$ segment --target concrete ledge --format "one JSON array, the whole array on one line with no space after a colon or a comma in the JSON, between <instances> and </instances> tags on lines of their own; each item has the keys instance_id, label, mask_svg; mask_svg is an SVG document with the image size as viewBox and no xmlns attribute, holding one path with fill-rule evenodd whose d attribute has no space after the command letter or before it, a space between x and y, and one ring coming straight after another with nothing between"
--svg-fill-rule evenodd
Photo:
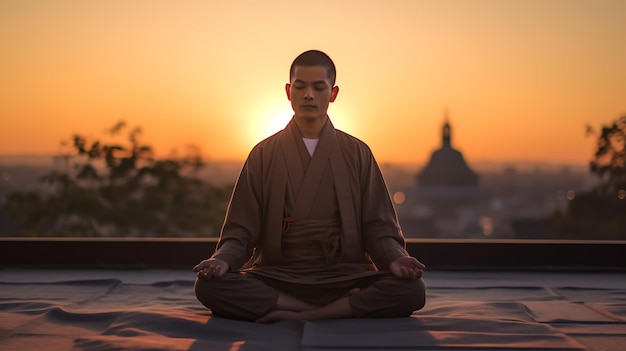
<instances>
[{"instance_id":1,"label":"concrete ledge","mask_svg":"<svg viewBox=\"0 0 626 351\"><path fill-rule=\"evenodd\" d=\"M626 241L559 241L537 240L496 240L434 239L407 239L407 250L427 265L429 269L492 269L496 270L519 269L626 270ZM153 267L191 267L201 260L213 254L217 238L184 238L0 238L0 266L15 266L128 267L146 266Z\"/></svg>"}]
</instances>

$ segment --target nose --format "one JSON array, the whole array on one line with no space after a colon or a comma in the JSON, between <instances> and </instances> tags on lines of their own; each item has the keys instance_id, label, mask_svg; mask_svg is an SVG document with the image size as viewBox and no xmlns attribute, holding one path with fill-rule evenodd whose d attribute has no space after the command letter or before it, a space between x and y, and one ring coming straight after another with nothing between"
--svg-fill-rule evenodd
<instances>
[{"instance_id":1,"label":"nose","mask_svg":"<svg viewBox=\"0 0 626 351\"><path fill-rule=\"evenodd\" d=\"M313 89L312 87L309 87L305 89L304 98L308 100L312 100L314 98Z\"/></svg>"}]
</instances>

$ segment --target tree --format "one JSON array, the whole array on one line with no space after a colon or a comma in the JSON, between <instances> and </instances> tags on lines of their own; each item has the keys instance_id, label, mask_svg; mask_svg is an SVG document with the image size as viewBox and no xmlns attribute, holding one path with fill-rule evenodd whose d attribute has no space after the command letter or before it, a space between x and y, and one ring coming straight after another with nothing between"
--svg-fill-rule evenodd
<instances>
[{"instance_id":1,"label":"tree","mask_svg":"<svg viewBox=\"0 0 626 351\"><path fill-rule=\"evenodd\" d=\"M592 126L587 126L587 135L597 137L597 148L593 158L590 162L590 171L599 177L599 184L587 192L578 195L570 201L564 213L557 212L545 220L545 224L549 227L556 238L571 239L601 239L622 240L626 239L626 152L625 148L626 132L626 114L609 124L601 127L600 132L596 132Z\"/></svg>"},{"instance_id":2,"label":"tree","mask_svg":"<svg viewBox=\"0 0 626 351\"><path fill-rule=\"evenodd\" d=\"M590 170L599 177L604 185L603 191L616 193L626 188L626 115L617 119L607 126L603 126L598 136L597 149L595 153L595 157L590 163ZM588 127L587 130L588 135L592 135L596 133L592 127Z\"/></svg>"},{"instance_id":3,"label":"tree","mask_svg":"<svg viewBox=\"0 0 626 351\"><path fill-rule=\"evenodd\" d=\"M199 177L200 171L205 165L198 149L192 149L184 156L156 160L151 146L140 143L141 129L136 127L129 130L125 122L119 122L106 132L107 136L117 139L121 133L127 131L126 143L111 142L106 143L99 139L91 140L79 134L74 135L69 143L70 151L64 156L66 169L52 171L40 179L48 187L44 193L34 192L9 194L3 208L8 214L22 223L23 235L50 236L192 236L218 235L232 186L210 186Z\"/></svg>"}]
</instances>

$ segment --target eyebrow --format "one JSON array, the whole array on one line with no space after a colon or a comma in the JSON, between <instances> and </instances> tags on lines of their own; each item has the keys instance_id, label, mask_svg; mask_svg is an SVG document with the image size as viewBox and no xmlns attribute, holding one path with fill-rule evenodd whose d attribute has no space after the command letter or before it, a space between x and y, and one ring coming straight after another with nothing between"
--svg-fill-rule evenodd
<instances>
[{"instance_id":1,"label":"eyebrow","mask_svg":"<svg viewBox=\"0 0 626 351\"><path fill-rule=\"evenodd\" d=\"M316 85L318 84L322 84L326 85L327 83L327 81L323 80L318 80L320 81L315 81L310 84ZM294 84L299 83L305 84L309 84L308 82L298 79L297 78L294 82Z\"/></svg>"}]
</instances>

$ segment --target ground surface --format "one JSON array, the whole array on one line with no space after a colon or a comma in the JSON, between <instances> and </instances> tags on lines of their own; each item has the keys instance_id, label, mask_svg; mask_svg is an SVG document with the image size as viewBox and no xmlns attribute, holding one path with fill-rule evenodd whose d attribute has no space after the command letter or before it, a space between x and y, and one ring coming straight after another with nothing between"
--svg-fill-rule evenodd
<instances>
[{"instance_id":1,"label":"ground surface","mask_svg":"<svg viewBox=\"0 0 626 351\"><path fill-rule=\"evenodd\" d=\"M264 325L213 318L196 300L193 291L194 274L189 270L142 269L134 270L27 269L7 268L0 270L0 350L278 350L594 350L599 351L626 350L626 273L587 272L429 271L424 276L428 289L427 306L410 318L379 320L346 320L290 321Z\"/></svg>"}]
</instances>

